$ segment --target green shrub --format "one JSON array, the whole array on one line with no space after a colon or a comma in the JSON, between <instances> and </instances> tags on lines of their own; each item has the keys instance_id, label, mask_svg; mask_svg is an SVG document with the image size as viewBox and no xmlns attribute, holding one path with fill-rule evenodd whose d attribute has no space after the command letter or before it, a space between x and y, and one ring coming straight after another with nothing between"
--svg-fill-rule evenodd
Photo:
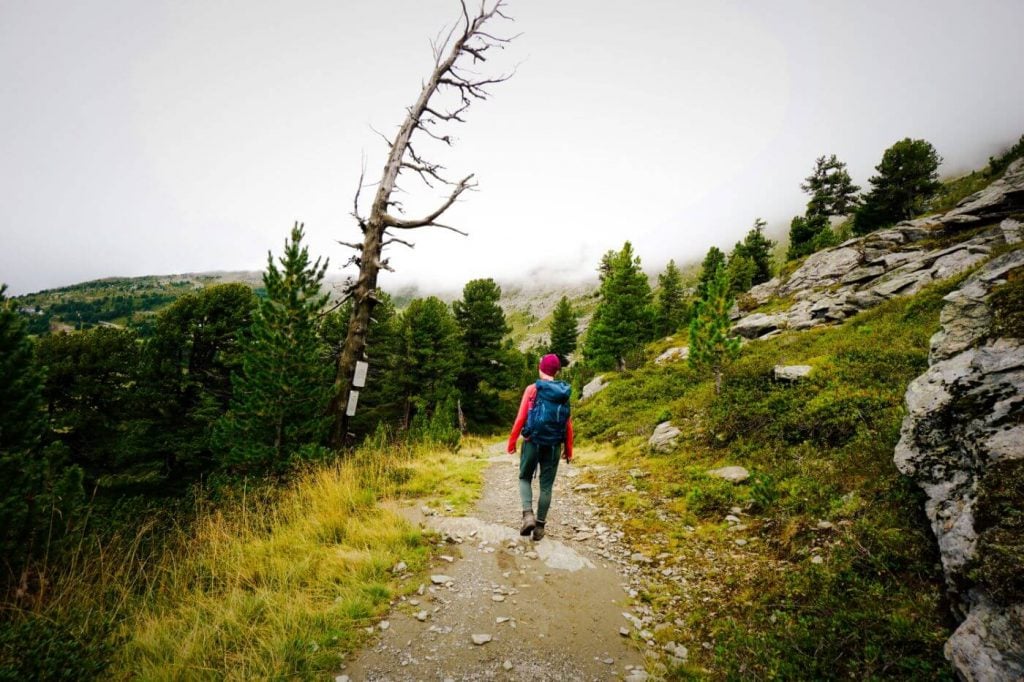
<instances>
[{"instance_id":1,"label":"green shrub","mask_svg":"<svg viewBox=\"0 0 1024 682\"><path fill-rule=\"evenodd\" d=\"M737 503L736 488L734 484L717 478L703 478L696 481L693 488L689 491L686 497L686 503L687 509L699 517L707 517L717 514L727 513L729 509Z\"/></svg>"}]
</instances>

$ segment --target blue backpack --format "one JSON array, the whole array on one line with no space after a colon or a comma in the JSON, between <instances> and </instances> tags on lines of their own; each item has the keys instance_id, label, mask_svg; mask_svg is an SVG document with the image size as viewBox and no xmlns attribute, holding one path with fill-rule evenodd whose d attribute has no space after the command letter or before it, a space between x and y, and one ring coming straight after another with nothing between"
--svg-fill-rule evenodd
<instances>
[{"instance_id":1,"label":"blue backpack","mask_svg":"<svg viewBox=\"0 0 1024 682\"><path fill-rule=\"evenodd\" d=\"M523 430L523 435L537 445L550 446L559 445L565 441L567 424L570 414L569 400L571 393L570 385L562 381L554 381L538 380L535 384L537 391L533 404L528 414L526 424Z\"/></svg>"}]
</instances>

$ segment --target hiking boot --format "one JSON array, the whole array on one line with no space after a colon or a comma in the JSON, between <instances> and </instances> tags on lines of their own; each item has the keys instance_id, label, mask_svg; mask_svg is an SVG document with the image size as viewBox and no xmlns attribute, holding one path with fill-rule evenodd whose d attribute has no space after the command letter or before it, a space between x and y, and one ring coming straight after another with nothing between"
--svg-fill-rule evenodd
<instances>
[{"instance_id":1,"label":"hiking boot","mask_svg":"<svg viewBox=\"0 0 1024 682\"><path fill-rule=\"evenodd\" d=\"M531 510L523 510L523 523L520 532L520 536L528 536L535 529L536 523L533 511Z\"/></svg>"},{"instance_id":2,"label":"hiking boot","mask_svg":"<svg viewBox=\"0 0 1024 682\"><path fill-rule=\"evenodd\" d=\"M532 541L540 541L544 537L545 533L545 522L537 521L533 530L532 537Z\"/></svg>"}]
</instances>

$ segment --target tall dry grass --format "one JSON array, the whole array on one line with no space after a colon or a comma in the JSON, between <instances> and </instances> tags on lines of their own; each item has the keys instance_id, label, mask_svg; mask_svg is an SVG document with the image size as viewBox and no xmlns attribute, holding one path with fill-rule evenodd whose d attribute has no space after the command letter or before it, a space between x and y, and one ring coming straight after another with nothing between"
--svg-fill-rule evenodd
<instances>
[{"instance_id":1,"label":"tall dry grass","mask_svg":"<svg viewBox=\"0 0 1024 682\"><path fill-rule=\"evenodd\" d=\"M25 610L24 617L69 627L87 656L106 657L104 676L116 679L229 679L314 678L336 670L345 653L354 649L397 594L417 586L400 582L390 570L400 560L414 572L425 569L430 557L430 540L395 511L394 498L434 497L463 508L479 489L483 459L469 447L466 455L393 445L359 451L352 457L306 469L282 486L241 484L230 502L200 502L191 522L161 535L161 548L151 549L153 521L141 523L132 535L110 535L103 543L85 538L61 571L51 577L45 599ZM31 654L39 658L60 655L51 648Z\"/></svg>"}]
</instances>

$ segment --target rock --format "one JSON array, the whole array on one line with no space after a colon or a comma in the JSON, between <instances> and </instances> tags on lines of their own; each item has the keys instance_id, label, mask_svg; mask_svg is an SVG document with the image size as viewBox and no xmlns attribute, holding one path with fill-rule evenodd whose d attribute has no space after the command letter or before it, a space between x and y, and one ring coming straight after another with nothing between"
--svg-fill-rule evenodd
<instances>
[{"instance_id":1,"label":"rock","mask_svg":"<svg viewBox=\"0 0 1024 682\"><path fill-rule=\"evenodd\" d=\"M775 365L773 372L774 378L781 381L794 382L804 379L810 376L813 368L808 365Z\"/></svg>"},{"instance_id":2,"label":"rock","mask_svg":"<svg viewBox=\"0 0 1024 682\"><path fill-rule=\"evenodd\" d=\"M733 540L736 545L741 547L747 545L748 541L744 539L740 538L740 539Z\"/></svg>"},{"instance_id":3,"label":"rock","mask_svg":"<svg viewBox=\"0 0 1024 682\"><path fill-rule=\"evenodd\" d=\"M820 520L815 526L816 530L823 531L830 530L834 529L834 524L828 521L824 520Z\"/></svg>"},{"instance_id":4,"label":"rock","mask_svg":"<svg viewBox=\"0 0 1024 682\"><path fill-rule=\"evenodd\" d=\"M649 676L646 671L639 669L634 669L625 675L624 682L647 682Z\"/></svg>"},{"instance_id":5,"label":"rock","mask_svg":"<svg viewBox=\"0 0 1024 682\"><path fill-rule=\"evenodd\" d=\"M403 561L399 561L392 569L392 573L399 574L407 570L407 564Z\"/></svg>"},{"instance_id":6,"label":"rock","mask_svg":"<svg viewBox=\"0 0 1024 682\"><path fill-rule=\"evenodd\" d=\"M804 262L788 279L779 289L779 293L784 296L791 294L799 290L813 289L829 286L856 268L861 264L861 253L859 249L851 246L843 247L838 247L817 252L808 257Z\"/></svg>"},{"instance_id":7,"label":"rock","mask_svg":"<svg viewBox=\"0 0 1024 682\"><path fill-rule=\"evenodd\" d=\"M452 582L452 577L442 574L435 574L430 576L431 582L435 585L444 585L448 583Z\"/></svg>"},{"instance_id":8,"label":"rock","mask_svg":"<svg viewBox=\"0 0 1024 682\"><path fill-rule=\"evenodd\" d=\"M776 295L781 282L780 278L776 277L768 281L754 286L746 292L746 296L754 301L756 305L760 306Z\"/></svg>"},{"instance_id":9,"label":"rock","mask_svg":"<svg viewBox=\"0 0 1024 682\"><path fill-rule=\"evenodd\" d=\"M733 334L749 339L754 339L777 330L787 328L789 319L787 315L782 313L776 314L755 313L742 318L731 329Z\"/></svg>"},{"instance_id":10,"label":"rock","mask_svg":"<svg viewBox=\"0 0 1024 682\"><path fill-rule=\"evenodd\" d=\"M724 520L728 523L733 524L737 524L742 521L736 516L732 514L728 514Z\"/></svg>"},{"instance_id":11,"label":"rock","mask_svg":"<svg viewBox=\"0 0 1024 682\"><path fill-rule=\"evenodd\" d=\"M871 288L873 292L885 298L889 298L896 295L910 295L917 292L925 285L931 282L932 278L929 272L920 270L912 272L901 274L888 278Z\"/></svg>"},{"instance_id":12,"label":"rock","mask_svg":"<svg viewBox=\"0 0 1024 682\"><path fill-rule=\"evenodd\" d=\"M1024 209L1024 159L1019 159L1008 166L1003 176L984 189L961 200L955 209L946 213L943 222L949 222L962 215L970 215L982 218L999 218L1008 216Z\"/></svg>"},{"instance_id":13,"label":"rock","mask_svg":"<svg viewBox=\"0 0 1024 682\"><path fill-rule=\"evenodd\" d=\"M599 488L598 484L590 483L584 483L576 486L572 489L576 492L584 492L596 490Z\"/></svg>"},{"instance_id":14,"label":"rock","mask_svg":"<svg viewBox=\"0 0 1024 682\"><path fill-rule=\"evenodd\" d=\"M630 557L633 562L638 563L651 563L653 559L643 554L638 552L634 552Z\"/></svg>"},{"instance_id":15,"label":"rock","mask_svg":"<svg viewBox=\"0 0 1024 682\"><path fill-rule=\"evenodd\" d=\"M503 669L507 671L511 671L513 669L513 665L511 661L507 659L502 664Z\"/></svg>"},{"instance_id":16,"label":"rock","mask_svg":"<svg viewBox=\"0 0 1024 682\"><path fill-rule=\"evenodd\" d=\"M504 596L506 595L498 594L494 594L491 598L493 602L504 602L506 597Z\"/></svg>"},{"instance_id":17,"label":"rock","mask_svg":"<svg viewBox=\"0 0 1024 682\"><path fill-rule=\"evenodd\" d=\"M490 634L471 634L471 640L474 645L480 646L485 644L491 642L493 638Z\"/></svg>"},{"instance_id":18,"label":"rock","mask_svg":"<svg viewBox=\"0 0 1024 682\"><path fill-rule=\"evenodd\" d=\"M1017 220L1011 219L1006 219L1001 222L999 226L1003 234L1005 243L1011 245L1021 242L1024 237L1024 224Z\"/></svg>"},{"instance_id":19,"label":"rock","mask_svg":"<svg viewBox=\"0 0 1024 682\"><path fill-rule=\"evenodd\" d=\"M658 424L648 442L649 447L656 452L669 452L674 449L681 432L678 428L672 425L670 421L666 421Z\"/></svg>"},{"instance_id":20,"label":"rock","mask_svg":"<svg viewBox=\"0 0 1024 682\"><path fill-rule=\"evenodd\" d=\"M985 253L972 252L968 249L961 249L945 255L937 259L929 272L932 278L936 280L946 279L966 270L984 260L989 256Z\"/></svg>"},{"instance_id":21,"label":"rock","mask_svg":"<svg viewBox=\"0 0 1024 682\"><path fill-rule=\"evenodd\" d=\"M629 629L624 626L619 628L619 634L624 637L628 637L630 633Z\"/></svg>"},{"instance_id":22,"label":"rock","mask_svg":"<svg viewBox=\"0 0 1024 682\"><path fill-rule=\"evenodd\" d=\"M387 620L382 620L378 625L378 626L381 631L385 631L389 629L390 627L390 622Z\"/></svg>"},{"instance_id":23,"label":"rock","mask_svg":"<svg viewBox=\"0 0 1024 682\"><path fill-rule=\"evenodd\" d=\"M1019 249L994 258L965 281L961 288L944 297L946 304L940 314L940 330L930 340L930 358L933 362L946 359L976 344L988 335L991 324L991 313L986 302L989 293L996 284L1002 281L1008 272L1024 265L1024 250Z\"/></svg>"},{"instance_id":24,"label":"rock","mask_svg":"<svg viewBox=\"0 0 1024 682\"><path fill-rule=\"evenodd\" d=\"M749 479L750 473L744 467L738 466L728 466L706 471L709 476L720 478L733 483L742 483Z\"/></svg>"},{"instance_id":25,"label":"rock","mask_svg":"<svg viewBox=\"0 0 1024 682\"><path fill-rule=\"evenodd\" d=\"M420 622L424 622L429 618L429 613L425 610L421 610L415 614L415 618Z\"/></svg>"},{"instance_id":26,"label":"rock","mask_svg":"<svg viewBox=\"0 0 1024 682\"><path fill-rule=\"evenodd\" d=\"M1024 437L1024 340L993 337L987 296L1009 271L1024 266L1024 250L1018 249L991 260L948 297L940 316L941 330L932 338L930 368L910 384L905 395L906 411L894 457L897 468L916 482L926 495L925 511L935 535L953 612L961 622L946 644L946 654L960 680L1018 680L1024 675L1024 599L1011 593L996 598L987 591L995 584L984 579L986 566L1001 566L1007 559L990 548L1014 546L1014 531L1006 517L1006 505L1020 505L1007 481L1021 475ZM1024 202L1024 164L1016 161L1018 190L1001 189L1003 203L982 208L989 211L1004 211L1007 202ZM968 201L975 207L988 196Z\"/></svg>"},{"instance_id":27,"label":"rock","mask_svg":"<svg viewBox=\"0 0 1024 682\"><path fill-rule=\"evenodd\" d=\"M689 348L685 346L680 347L673 347L668 349L659 355L655 360L655 364L662 364L673 361L687 359L689 355Z\"/></svg>"},{"instance_id":28,"label":"rock","mask_svg":"<svg viewBox=\"0 0 1024 682\"><path fill-rule=\"evenodd\" d=\"M635 479L646 478L649 474L643 470L637 469L631 469L627 472L630 477Z\"/></svg>"},{"instance_id":29,"label":"rock","mask_svg":"<svg viewBox=\"0 0 1024 682\"><path fill-rule=\"evenodd\" d=\"M496 617L496 623L498 624L502 624L510 621L511 619L512 618L506 616Z\"/></svg>"},{"instance_id":30,"label":"rock","mask_svg":"<svg viewBox=\"0 0 1024 682\"><path fill-rule=\"evenodd\" d=\"M824 560L820 555L815 555L811 557L810 562L813 564L821 564L825 561Z\"/></svg>"},{"instance_id":31,"label":"rock","mask_svg":"<svg viewBox=\"0 0 1024 682\"><path fill-rule=\"evenodd\" d=\"M448 555L438 555L440 559L449 563L453 563L455 559L452 556Z\"/></svg>"},{"instance_id":32,"label":"rock","mask_svg":"<svg viewBox=\"0 0 1024 682\"><path fill-rule=\"evenodd\" d=\"M841 284L859 284L876 278L886 273L886 268L880 265L872 265L855 269L839 280Z\"/></svg>"},{"instance_id":33,"label":"rock","mask_svg":"<svg viewBox=\"0 0 1024 682\"><path fill-rule=\"evenodd\" d=\"M944 646L946 658L950 660L962 679L974 681L1018 681L1024 678L1024 657L1021 652L1024 617L1024 605L1017 604L1004 610L996 606L986 598L977 595L978 601Z\"/></svg>"},{"instance_id":34,"label":"rock","mask_svg":"<svg viewBox=\"0 0 1024 682\"><path fill-rule=\"evenodd\" d=\"M348 675L342 674L343 675L339 675L334 678L335 682L350 682L350 678Z\"/></svg>"},{"instance_id":35,"label":"rock","mask_svg":"<svg viewBox=\"0 0 1024 682\"><path fill-rule=\"evenodd\" d=\"M595 377L583 387L581 394L581 400L586 400L601 391L608 386L608 384L601 375Z\"/></svg>"}]
</instances>

